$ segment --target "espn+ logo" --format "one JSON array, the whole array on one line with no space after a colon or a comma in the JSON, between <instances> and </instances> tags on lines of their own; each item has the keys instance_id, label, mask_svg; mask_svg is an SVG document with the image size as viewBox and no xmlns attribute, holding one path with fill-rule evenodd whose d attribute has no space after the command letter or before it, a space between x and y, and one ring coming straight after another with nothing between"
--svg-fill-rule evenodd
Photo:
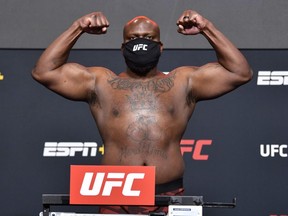
<instances>
[{"instance_id":1,"label":"espn+ logo","mask_svg":"<svg viewBox=\"0 0 288 216\"><path fill-rule=\"evenodd\" d=\"M284 85L288 85L288 71L258 71L257 85L268 85L275 86Z\"/></svg>"},{"instance_id":2,"label":"espn+ logo","mask_svg":"<svg viewBox=\"0 0 288 216\"><path fill-rule=\"evenodd\" d=\"M98 151L103 155L104 153L104 147L102 146L98 148L98 146L96 142L45 142L43 153L44 158L45 157L72 157L76 156L76 154L86 157L90 156L91 157L96 157Z\"/></svg>"}]
</instances>

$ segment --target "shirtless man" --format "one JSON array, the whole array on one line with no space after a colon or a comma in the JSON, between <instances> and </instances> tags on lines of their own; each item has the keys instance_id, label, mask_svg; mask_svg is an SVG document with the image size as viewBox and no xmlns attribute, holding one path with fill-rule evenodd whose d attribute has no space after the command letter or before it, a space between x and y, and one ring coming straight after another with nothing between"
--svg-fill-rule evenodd
<instances>
[{"instance_id":1,"label":"shirtless man","mask_svg":"<svg viewBox=\"0 0 288 216\"><path fill-rule=\"evenodd\" d=\"M76 63L67 63L70 51L77 40L83 33L96 34L105 34L110 24L102 12L95 12L79 18L45 50L38 61L32 73L33 78L51 90L71 100L84 101L88 103L105 146L105 152L102 163L106 165L139 165L156 167L156 193L182 192L182 178L184 171L184 164L180 149L180 141L197 102L203 100L216 98L227 93L248 82L252 77L252 72L245 58L241 53L211 22L193 10L185 10L177 22L178 32L185 35L191 35L202 34L209 42L216 52L218 61L206 64L200 67L190 66L185 66L174 69L167 75L157 70L157 64L163 48L160 38L160 31L158 25L149 18L142 16L135 17L124 26L122 50L127 66L127 70L117 75L105 67L86 67ZM107 208L105 213L112 213ZM135 211L139 213L139 209Z\"/></svg>"}]
</instances>

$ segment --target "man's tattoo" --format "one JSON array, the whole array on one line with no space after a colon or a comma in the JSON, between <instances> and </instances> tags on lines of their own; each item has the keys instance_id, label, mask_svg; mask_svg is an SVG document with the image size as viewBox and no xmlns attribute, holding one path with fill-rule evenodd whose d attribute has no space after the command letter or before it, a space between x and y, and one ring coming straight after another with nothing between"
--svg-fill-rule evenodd
<instances>
[{"instance_id":1,"label":"man's tattoo","mask_svg":"<svg viewBox=\"0 0 288 216\"><path fill-rule=\"evenodd\" d=\"M135 121L128 125L126 132L128 138L134 146L127 145L122 147L120 157L120 161L132 156L136 155L140 155L144 158L151 157L160 157L167 160L167 153L159 148L157 148L157 144L161 142L161 137L165 133L163 129L158 124L156 118L151 114L154 112L149 112L148 111L149 115L139 115L138 111L141 110L153 111L157 109L158 102L157 97L160 95L169 91L173 88L174 84L175 74L169 76L164 78L155 78L144 81L142 79L141 81L129 78L111 77L107 80L113 89L117 90L126 91L126 96L127 100L130 105L131 111L137 113L138 116L136 117Z\"/></svg>"},{"instance_id":2,"label":"man's tattoo","mask_svg":"<svg viewBox=\"0 0 288 216\"><path fill-rule=\"evenodd\" d=\"M127 137L135 143L133 147L128 149L126 146L122 148L120 161L121 160L135 154L141 154L146 157L150 155L153 156L162 157L163 159L167 159L167 154L163 151L154 147L159 142L160 142L161 137L163 134L163 132L153 116L144 116L142 115L137 117L136 121L129 125L128 129L127 130Z\"/></svg>"},{"instance_id":3,"label":"man's tattoo","mask_svg":"<svg viewBox=\"0 0 288 216\"><path fill-rule=\"evenodd\" d=\"M174 82L175 74L174 75L164 78L156 78L146 81L138 81L128 78L123 78L117 77L109 79L108 82L112 87L112 88L121 90L142 91L150 91L156 93L163 93L168 91L174 86Z\"/></svg>"},{"instance_id":4,"label":"man's tattoo","mask_svg":"<svg viewBox=\"0 0 288 216\"><path fill-rule=\"evenodd\" d=\"M109 79L108 82L111 85L113 89L122 90L128 90L132 92L126 95L127 99L131 106L131 111L140 110L156 110L156 102L157 102L156 98L161 94L169 91L174 85L175 73L174 75L164 78L156 78L146 81L139 81L127 78L114 77Z\"/></svg>"},{"instance_id":5,"label":"man's tattoo","mask_svg":"<svg viewBox=\"0 0 288 216\"><path fill-rule=\"evenodd\" d=\"M140 154L144 154L146 158L150 155L151 156L155 157L160 157L164 159L167 159L168 156L167 155L163 150L158 149L154 147L149 146L148 148L144 149L143 146L141 146L137 148L131 148L123 147L121 150L120 161L122 161L122 160L130 157L131 156L139 155Z\"/></svg>"}]
</instances>

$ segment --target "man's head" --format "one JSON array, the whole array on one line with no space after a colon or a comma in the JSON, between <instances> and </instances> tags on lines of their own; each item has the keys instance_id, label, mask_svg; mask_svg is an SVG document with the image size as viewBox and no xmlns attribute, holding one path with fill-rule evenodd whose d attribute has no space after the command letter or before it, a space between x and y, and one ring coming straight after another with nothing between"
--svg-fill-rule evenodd
<instances>
[{"instance_id":1,"label":"man's head","mask_svg":"<svg viewBox=\"0 0 288 216\"><path fill-rule=\"evenodd\" d=\"M123 36L124 44L132 39L140 38L144 38L159 42L160 42L160 31L159 27L157 23L145 16L137 16L125 24L123 31Z\"/></svg>"},{"instance_id":2,"label":"man's head","mask_svg":"<svg viewBox=\"0 0 288 216\"><path fill-rule=\"evenodd\" d=\"M144 76L153 69L157 66L162 50L162 44L160 41L160 30L158 25L152 20L144 16L138 16L133 19L127 23L124 27L123 34L123 38L124 42L122 45L123 54L127 65L130 70L136 74L140 76Z\"/></svg>"}]
</instances>

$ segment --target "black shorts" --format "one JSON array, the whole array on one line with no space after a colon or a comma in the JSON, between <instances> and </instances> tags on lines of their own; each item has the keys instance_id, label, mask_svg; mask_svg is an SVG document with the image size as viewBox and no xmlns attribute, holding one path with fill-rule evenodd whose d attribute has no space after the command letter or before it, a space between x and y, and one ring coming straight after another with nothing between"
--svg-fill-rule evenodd
<instances>
[{"instance_id":1,"label":"black shorts","mask_svg":"<svg viewBox=\"0 0 288 216\"><path fill-rule=\"evenodd\" d=\"M99 209L99 213L104 214L148 214L151 212L163 212L167 214L168 212L168 206L100 206ZM156 185L155 190L156 194L158 195L175 196L179 196L183 195L184 191L183 183L183 179L182 178L174 181L162 184Z\"/></svg>"}]
</instances>

